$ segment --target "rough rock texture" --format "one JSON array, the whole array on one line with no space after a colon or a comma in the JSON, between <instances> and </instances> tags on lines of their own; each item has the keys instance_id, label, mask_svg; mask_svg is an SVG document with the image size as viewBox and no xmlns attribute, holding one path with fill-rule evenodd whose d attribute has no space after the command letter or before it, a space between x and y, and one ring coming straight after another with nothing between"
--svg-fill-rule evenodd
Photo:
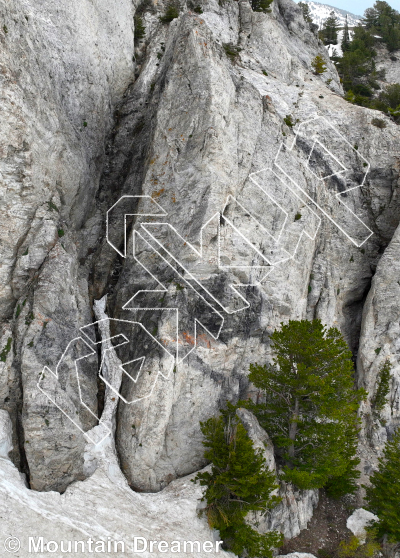
<instances>
[{"instance_id":1,"label":"rough rock texture","mask_svg":"<svg viewBox=\"0 0 400 558\"><path fill-rule=\"evenodd\" d=\"M132 554L133 536L154 540L171 542L175 540L182 542L199 540L202 545L206 540L216 542L218 538L197 515L198 500L201 496L201 488L190 481L193 476L177 480L158 494L139 494L132 491L120 471L112 441L97 449L99 464L94 474L87 480L73 484L62 495L53 491L42 493L30 490L25 485L16 467L8 460L0 458L0 515L2 522L1 535L17 537L21 543L20 558L32 556L29 546L29 536L37 545L39 537L43 537L45 546L50 540L59 544L84 540L86 551L71 552L74 557L83 558L89 554L87 540L93 539L93 549L98 541L104 541L106 551L100 555L110 558L117 555L112 546L111 551L107 552L108 541L123 541L126 554ZM8 443L10 420L0 422L0 447ZM233 555L222 550L218 552L204 552L201 546L199 557L213 556L228 557ZM156 546L152 553L144 552L143 557L164 556ZM178 557L188 556L181 546L181 551L173 554ZM54 545L50 545L54 556L63 556L61 549L54 554Z\"/></svg>"},{"instance_id":2,"label":"rough rock texture","mask_svg":"<svg viewBox=\"0 0 400 558\"><path fill-rule=\"evenodd\" d=\"M1 434L0 439L0 457L4 459L9 459L9 454L12 449L12 424L9 416L7 411L2 410L0 413L0 430Z\"/></svg>"},{"instance_id":3,"label":"rough rock texture","mask_svg":"<svg viewBox=\"0 0 400 558\"><path fill-rule=\"evenodd\" d=\"M377 521L378 520L377 516L366 510L362 508L357 508L347 520L347 528L351 530L355 536L359 539L360 543L364 543L366 539L367 534L366 529L367 525L373 521Z\"/></svg>"},{"instance_id":4,"label":"rough rock texture","mask_svg":"<svg viewBox=\"0 0 400 558\"><path fill-rule=\"evenodd\" d=\"M400 51L395 51L389 53L385 47L381 46L377 51L376 66L377 70L384 70L385 74L383 82L390 84L396 83L400 83Z\"/></svg>"},{"instance_id":5,"label":"rough rock texture","mask_svg":"<svg viewBox=\"0 0 400 558\"><path fill-rule=\"evenodd\" d=\"M260 425L256 417L248 410L244 408L240 408L235 411L241 421L253 443L253 447L257 450L257 449L261 450L266 461L266 464L269 470L274 471L276 470L276 466L273 445L267 433Z\"/></svg>"},{"instance_id":6,"label":"rough rock texture","mask_svg":"<svg viewBox=\"0 0 400 558\"><path fill-rule=\"evenodd\" d=\"M399 255L400 251L400 229L398 229L379 262L364 308L360 341L360 348L358 358L358 368L360 385L366 388L369 394L368 400L361 406L361 412L363 419L361 454L363 462L363 473L368 476L377 465L377 457L383 449L384 445L388 438L400 424L400 403L399 399L400 385L400 287L399 279L400 275ZM392 366L391 371L390 392L385 406L378 417L373 412L371 400L376 390L379 371L387 358Z\"/></svg>"},{"instance_id":7,"label":"rough rock texture","mask_svg":"<svg viewBox=\"0 0 400 558\"><path fill-rule=\"evenodd\" d=\"M307 528L307 525L313 514L314 509L317 505L319 500L318 490L297 490L290 484L281 482L281 486L277 493L282 499L280 503L274 508L265 514L254 514L252 519L257 523L257 529L261 532L266 532L270 530L276 530L283 533L286 539L292 538L298 535L302 529ZM277 470L274 455L273 446L267 433L262 429L254 415L246 409L240 408L236 412L243 424L253 442L254 447L262 450L268 466L270 470Z\"/></svg>"},{"instance_id":8,"label":"rough rock texture","mask_svg":"<svg viewBox=\"0 0 400 558\"><path fill-rule=\"evenodd\" d=\"M21 293L16 282L24 276L25 282L31 278L44 261L55 238L50 221L79 227L86 220L88 207L94 196L102 166L101 157L104 152L104 142L111 125L112 107L120 98L132 77L133 35L133 6L129 0L112 7L104 0L93 2L72 1L63 6L49 2L33 3L26 1L8 3L1 6L1 18L4 23L1 29L2 107L4 122L1 132L2 160L2 207L5 215L2 221L2 269L0 315L4 318L9 318ZM21 259L32 241L33 245L29 258ZM49 214L43 214L43 209L49 209Z\"/></svg>"},{"instance_id":9,"label":"rough rock texture","mask_svg":"<svg viewBox=\"0 0 400 558\"><path fill-rule=\"evenodd\" d=\"M104 479L97 450L89 449L84 432L101 435L107 419L121 467L129 486L142 491L160 491L172 481L205 466L199 422L216 413L225 402L258 395L247 379L249 363L270 359L269 335L283 320L316 317L340 328L357 360L357 379L371 394L363 410L362 445L363 473L369 474L386 438L399 422L399 231L399 127L377 112L345 102L334 65L327 60L328 71L319 77L311 72L311 61L325 50L292 0L275 0L267 14L253 12L248 2L204 0L201 14L192 11L195 5L182 3L180 16L167 25L158 20L165 7L161 2L142 6L146 37L134 45L133 17L136 6L130 1L81 0L64 3L13 0L1 6L0 50L2 127L0 134L0 194L4 216L0 225L0 408L9 412L13 426L12 459L34 490L67 492L48 496L18 488L30 502L66 502L75 491L86 498L98 478L104 489L91 503L93 515L111 484L123 476L114 457L111 480ZM385 356L392 360L394 377L384 423L371 424L369 403L376 387L377 370ZM281 522L292 525L291 534L304 527L317 497L313 492L306 498L286 487ZM115 362L133 365L128 371L110 374L111 387L97 376L100 361L124 336L129 340L115 348ZM319 140L309 164L305 164L310 135L294 137L304 123L320 116ZM123 196L143 196L109 215L108 240L105 225L108 210ZM360 239L366 230L358 218L374 233L364 244L350 242L349 235ZM96 321L83 345L79 328ZM371 126L372 118L385 118L386 129ZM359 217L350 217L333 193ZM58 402L56 407L39 389L37 383ZM131 215L126 221L127 251L124 247L124 213ZM127 501L139 501L139 494L125 492ZM78 507L70 512L84 518L88 512ZM11 464L7 463L9 478L19 477ZM177 366L168 366L178 345ZM180 307L177 328L171 308ZM93 360L83 358L90 341ZM327 171L346 173L329 179ZM138 291L153 290L132 299Z\"/></svg>"},{"instance_id":10,"label":"rough rock texture","mask_svg":"<svg viewBox=\"0 0 400 558\"><path fill-rule=\"evenodd\" d=\"M150 42L140 75L120 109L118 126L109 153L109 166L102 182L100 198L114 202L118 196L110 197L111 184L120 183L118 195L138 192L152 196L168 213L168 221L184 238L198 245L201 227L225 204L228 194L245 203L255 195L249 172L257 172L271 165L281 178L283 174L272 164L283 139L294 136L281 120L289 114L303 122L317 113L326 117L373 166L364 188L351 193L353 207L375 234L360 251L328 220L324 220L314 241L303 237L294 259L274 267L262 284L244 293L251 306L240 314L224 315L225 323L219 339L205 343L178 366L172 382L160 382L154 400L120 408L117 442L123 469L129 481L142 490L158 490L172 479L203 465L197 421L206 418L226 400L234 400L247 393L246 374L249 362L268 358L268 333L287 318L316 317L340 327L355 354L358 350L362 310L376 263L398 224L398 171L396 165L398 128L392 123L382 131L369 124L375 112L348 105L336 92L340 91L333 68L330 89L325 86L326 77L316 78L309 70L311 60L321 47L290 2L276 2L271 15L252 13L244 2L224 8L208 3L200 17L188 12L172 22L165 37ZM217 297L233 304L227 285L259 278L261 274L218 270L209 254L199 263L180 246L175 247L180 259L195 275L212 287ZM115 270L117 282L109 302L110 314L121 319L134 312L120 309L149 279L142 267L129 258ZM238 40L243 50L235 64L225 55L221 43ZM253 254L236 258L237 238L227 247L227 264L254 262ZM258 202L272 229L279 227L279 219L265 197ZM95 273L97 285L104 283L109 248L105 246ZM248 236L252 225L233 207L231 219ZM188 308L190 296L186 290L168 294L176 304ZM157 270L159 279L176 282L167 266L160 261ZM183 324L180 341L184 346L193 335L189 318ZM305 204L286 199L292 220ZM295 161L289 173L300 183L306 176ZM149 331L157 328L158 317L146 314ZM147 99L141 114L131 112L143 96ZM158 324L159 339L165 339L164 317ZM150 261L145 243L141 249L142 264ZM158 63L154 53L165 42L165 52ZM218 234L212 228L203 232L207 242ZM128 424L136 424L135 436L127 436ZM159 242L166 242L167 232L160 227ZM292 234L297 240L302 228L301 221ZM125 359L139 357L140 353L127 353ZM160 301L149 299L148 306L153 307ZM294 252L290 236L286 246ZM167 239L174 246L173 233ZM138 122L144 125L138 133Z\"/></svg>"},{"instance_id":11,"label":"rough rock texture","mask_svg":"<svg viewBox=\"0 0 400 558\"><path fill-rule=\"evenodd\" d=\"M282 141L294 134L281 120L289 114L303 122L316 114L325 116L373 166L364 188L351 193L353 207L375 233L360 251L333 225L325 219L314 241L303 236L294 260L275 266L261 285L244 293L251 306L240 314L224 314L224 327L217 341L210 338L178 366L171 382L163 380L155 387L154 399L119 407L117 445L123 469L131 484L143 490L158 490L175 477L186 474L203 465L198 422L211 415L226 399L233 401L247 393L246 371L250 362L268 358L268 333L286 318L315 317L340 327L355 354L358 349L362 310L376 263L398 224L397 168L398 128L391 123L382 131L369 124L375 112L349 105L340 97L337 76L332 69L320 79L309 71L311 59L322 49L291 2L275 2L271 15L252 13L245 1L222 8L213 3L205 4L201 17L189 12L159 31L163 37L153 36L142 61L141 73L120 107L118 124L109 150L107 170L100 186L99 200L108 208L123 194L150 195L168 212L168 223L189 241L199 246L201 229L225 204L229 194L244 202L254 198L254 186L247 176L272 165ZM108 244L101 249L94 274L98 297L107 291L107 265L114 283L109 302L109 314L120 319L135 315L133 311L120 309L135 293L150 283L142 265L149 265L151 250L142 240L140 265L129 257L115 259ZM156 233L161 244L167 240L179 255L179 260L230 309L235 303L227 285L261 278L261 272L218 271L213 253L204 257L200 263L176 241L172 232L160 227ZM254 255L236 252L238 238L226 239L226 263L254 263ZM169 286L169 299L193 314L195 302L186 288L176 291ZM159 340L166 340L166 318L148 312L142 316L150 331L157 331ZM257 205L273 230L280 225L268 200L261 197ZM163 260L154 266L160 280L183 284ZM194 335L190 315L181 320L180 344L187 347ZM234 64L225 54L221 43L238 41L243 50ZM249 236L251 225L236 208L229 207L231 220ZM303 228L297 221L285 246L294 253L294 243ZM306 203L285 198L292 220ZM217 232L211 221L210 229L202 232L211 253ZM294 161L290 173L299 182L306 180L300 165ZM125 354L126 361L142 356L136 348ZM150 298L141 307L159 305L159 298ZM131 396L136 386L126 380L124 388ZM127 434L132 423L135 427L135 435ZM328 89L325 82L328 75L333 77ZM141 220L137 219L133 229L139 230ZM283 178L282 172L274 166L276 173ZM118 183L118 193L110 194Z\"/></svg>"},{"instance_id":12,"label":"rough rock texture","mask_svg":"<svg viewBox=\"0 0 400 558\"><path fill-rule=\"evenodd\" d=\"M130 0L111 5L105 0L93 2L76 0L64 5L51 2L15 1L1 5L0 56L2 90L0 102L4 120L0 132L1 159L0 164L2 217L0 227L1 274L0 293L1 347L11 339L12 346L1 367L0 393L3 408L10 411L14 426L14 461L30 474L32 488L64 490L72 480L83 477L83 440L76 436L76 430L35 387L38 375L45 364L55 364L79 326L91 320L87 276L80 274L79 261L83 240L76 232L86 222L102 169L105 141L112 125L114 107L133 78L133 6ZM93 417L88 417L76 402L76 386L73 379L65 376L63 388L70 392L66 397L78 410L79 418L87 428L93 425ZM92 407L96 407L96 373L89 374L86 385ZM25 460L24 445L29 456Z\"/></svg>"},{"instance_id":13,"label":"rough rock texture","mask_svg":"<svg viewBox=\"0 0 400 558\"><path fill-rule=\"evenodd\" d=\"M263 532L271 530L277 530L282 532L287 540L297 536L301 530L305 529L312 516L319 499L318 490L301 490L297 489L290 484L287 484L281 481L281 486L279 490L279 495L283 500L269 513L260 518L260 523L258 529Z\"/></svg>"}]
</instances>

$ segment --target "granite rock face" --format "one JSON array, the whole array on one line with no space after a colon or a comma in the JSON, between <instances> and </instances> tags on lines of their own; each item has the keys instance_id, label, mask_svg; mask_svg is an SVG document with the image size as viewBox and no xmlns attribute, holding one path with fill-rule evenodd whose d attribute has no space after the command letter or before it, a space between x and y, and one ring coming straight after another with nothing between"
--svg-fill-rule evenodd
<instances>
[{"instance_id":1,"label":"granite rock face","mask_svg":"<svg viewBox=\"0 0 400 558\"><path fill-rule=\"evenodd\" d=\"M165 5L148 3L138 7L147 32L142 40L133 41L135 4L127 0L112 5L104 0L58 3L14 0L0 9L4 26L0 31L3 122L0 134L0 192L4 216L0 224L0 408L10 413L13 429L11 460L37 491L89 490L103 458L88 446L88 434L99 436L109 426L114 479L124 476L130 488L153 493L205 466L199 421L216 414L225 402L258 395L247 379L249 364L270 359L269 335L283 320L319 317L325 324L339 326L357 361L357 381L369 390L369 398L362 410L363 426L360 449L365 476L374 466L386 438L399 423L399 234L400 206L399 127L379 113L346 103L334 65L327 59L327 72L314 76L310 64L317 54L328 55L292 0L274 0L269 13L252 12L249 2L203 0L200 15L191 3L182 3L179 17L167 24L160 21ZM275 524L286 524L288 538L306 526L317 497L315 493L304 495L284 486L285 500ZM370 404L380 364L388 357L394 367L390 397L381 419L372 421ZM381 130L370 123L377 116L388 124ZM8 463L10 476L19 472ZM65 498L52 492L50 498Z\"/></svg>"},{"instance_id":2,"label":"granite rock face","mask_svg":"<svg viewBox=\"0 0 400 558\"><path fill-rule=\"evenodd\" d=\"M370 523L374 521L378 521L377 516L366 510L362 508L357 508L353 513L347 520L347 526L359 540L361 544L366 541L367 533L366 528Z\"/></svg>"},{"instance_id":3,"label":"granite rock face","mask_svg":"<svg viewBox=\"0 0 400 558\"><path fill-rule=\"evenodd\" d=\"M271 14L253 13L245 2L224 7L205 3L201 16L187 11L152 38L145 52L138 53L142 70L119 109L119 121L108 149L108 164L100 185L99 199L108 208L123 195L148 195L165 210L164 225L146 229L145 216L133 221L137 259L132 259L129 241L126 258L117 257L105 242L94 263L95 297L109 292L109 315L121 319L138 315L132 308L159 307L162 296L155 295L135 304L131 300L137 291L158 286L144 268L169 288L166 305L179 307L181 314L178 335L181 352L188 355L177 367L171 381L162 378L149 400L119 407L117 442L122 467L130 482L140 490L159 490L169 481L203 466L199 421L214 413L224 402L248 396L247 373L249 363L269 358L268 333L288 318L317 317L340 328L355 355L359 348L362 310L378 260L393 235L399 221L398 172L397 166L398 128L391 122L383 131L370 124L376 113L344 102L333 66L320 78L310 71L311 60L323 49L291 2L274 2ZM285 122L306 122L317 115L323 118L319 136L345 164L356 169L346 185L333 182L327 186L337 193L355 185L368 168L369 172L362 186L346 195L346 203L374 234L360 248L362 231L356 230L359 223L351 223L348 233L358 239L354 245L345 234L346 216L328 193L315 184L301 163L303 143L295 154L280 150L283 141L290 147L295 133ZM218 338L199 339L197 351L188 354L194 343L193 319L199 304L185 280L189 276L218 301L225 322ZM145 312L140 316L161 343L170 343L173 337L166 313ZM279 246L260 231L280 231L283 215L264 190L288 210L288 221ZM166 247L185 270L182 277L168 262L154 254L154 245ZM121 218L109 227L115 244L122 246ZM240 288L249 309L228 285L259 283L256 287ZM296 197L287 187L288 176L301 186L302 196ZM126 362L143 356L137 347L125 351ZM131 398L137 389L126 377L122 387ZM237 55L226 56L227 43L240 46ZM270 262L282 261L266 270L264 254L272 254ZM311 198L328 211L312 211ZM258 252L251 251L243 239L253 239ZM223 211L221 231L213 216ZM183 242L189 242L203 254L197 256ZM217 328L216 320L208 319L209 331ZM221 247L220 267L216 255L218 242ZM140 205L129 212L146 213ZM107 282L110 275L114 282L110 293ZM148 14L149 27L156 16ZM134 435L126 434L134 423ZM148 390L154 376L149 373ZM342 135L335 137L331 127ZM253 215L261 225L254 225Z\"/></svg>"},{"instance_id":4,"label":"granite rock face","mask_svg":"<svg viewBox=\"0 0 400 558\"><path fill-rule=\"evenodd\" d=\"M400 285L399 281L400 267L399 261L400 245L400 231L398 228L380 260L365 303L362 322L360 347L357 366L359 374L359 382L368 392L368 399L363 404L361 410L363 421L361 452L363 463L363 475L369 475L377 465L377 457L382 451L387 440L394 432L400 423L400 408L399 401L400 379L400 358L399 349L400 329L399 325L400 315ZM390 392L387 398L387 403L378 415L374 410L373 399L379 384L379 372L386 361L390 361L391 367Z\"/></svg>"},{"instance_id":5,"label":"granite rock face","mask_svg":"<svg viewBox=\"0 0 400 558\"><path fill-rule=\"evenodd\" d=\"M79 259L85 257L87 249L78 231L87 220L102 172L105 143L112 126L114 109L133 77L134 66L133 19L134 7L129 0L113 6L101 0L94 2L73 1L65 5L49 2L8 2L0 8L3 25L0 33L2 80L1 110L4 120L0 133L1 157L0 161L2 217L0 227L1 274L0 291L1 348L7 347L5 358L0 363L1 371L0 390L2 407L11 413L14 428L13 459L30 476L32 488L64 490L73 479L82 478L84 440L76 429L35 386L43 366L56 364L69 341L75 337L78 327L92 321L87 278L80 270ZM77 407L78 420L87 428L93 425L93 417L77 404L76 381L64 370L63 388L67 403ZM97 375L89 373L84 383L88 393L89 405L97 410Z\"/></svg>"},{"instance_id":6,"label":"granite rock face","mask_svg":"<svg viewBox=\"0 0 400 558\"><path fill-rule=\"evenodd\" d=\"M92 476L84 481L75 483L62 494L54 491L44 492L33 491L26 486L17 469L8 459L0 458L0 511L2 519L1 535L18 537L21 547L17 555L21 558L31 556L35 548L40 550L43 543L43 553L51 553L55 556L63 556L68 553L79 558L87 556L96 550L107 558L133 552L134 537L142 537L139 548L143 548L143 541L166 541L170 546L174 540L180 543L179 551L174 553L178 557L187 556L192 546L183 547L185 542L200 541L199 552L195 543L194 550L199 557L216 556L227 558L234 555L224 551L217 544L218 534L208 528L207 524L198 517L197 506L203 490L191 481L193 476L179 479L157 494L139 494L131 490L119 468L113 442L110 438L109 441L96 449L98 465ZM0 448L9 442L10 419L3 419L4 410L0 416ZM156 545L151 553L154 557L164 556L165 552ZM75 552L74 543L81 540L83 545L78 544ZM86 451L91 454L94 448L89 446ZM89 538L92 542L92 551L89 545ZM149 552L142 554L149 556Z\"/></svg>"},{"instance_id":7,"label":"granite rock face","mask_svg":"<svg viewBox=\"0 0 400 558\"><path fill-rule=\"evenodd\" d=\"M384 70L384 78L382 81L383 84L389 84L400 83L400 51L388 52L384 45L377 49L377 57L376 64L377 70Z\"/></svg>"},{"instance_id":8,"label":"granite rock face","mask_svg":"<svg viewBox=\"0 0 400 558\"><path fill-rule=\"evenodd\" d=\"M314 509L318 505L319 497L318 490L300 490L290 484L282 482L278 493L282 500L270 513L261 517L258 528L262 532L273 530L281 531L286 539L290 539L299 535L300 531L307 528L308 523L313 515Z\"/></svg>"},{"instance_id":9,"label":"granite rock face","mask_svg":"<svg viewBox=\"0 0 400 558\"><path fill-rule=\"evenodd\" d=\"M7 411L2 410L0 413L0 429L1 433L0 444L0 457L4 459L9 459L9 454L12 449L12 424L9 416Z\"/></svg>"},{"instance_id":10,"label":"granite rock face","mask_svg":"<svg viewBox=\"0 0 400 558\"><path fill-rule=\"evenodd\" d=\"M295 488L290 484L281 481L279 490L277 490L277 494L281 498L281 502L274 508L264 514L260 513L253 514L249 517L257 526L259 532L267 532L271 530L275 530L283 533L286 539L294 538L299 534L301 530L307 528L307 525L313 514L314 509L317 505L319 500L319 495L318 490L300 490ZM255 416L249 410L240 407L236 412L253 443L254 448L259 449L263 452L267 467L272 471L275 471L279 476L279 472L276 466L273 447L268 435L260 426Z\"/></svg>"},{"instance_id":11,"label":"granite rock face","mask_svg":"<svg viewBox=\"0 0 400 558\"><path fill-rule=\"evenodd\" d=\"M255 449L261 451L266 462L266 465L270 471L276 471L276 467L273 444L265 430L261 427L253 413L244 408L237 408L236 413L246 430L248 435L252 441Z\"/></svg>"}]
</instances>

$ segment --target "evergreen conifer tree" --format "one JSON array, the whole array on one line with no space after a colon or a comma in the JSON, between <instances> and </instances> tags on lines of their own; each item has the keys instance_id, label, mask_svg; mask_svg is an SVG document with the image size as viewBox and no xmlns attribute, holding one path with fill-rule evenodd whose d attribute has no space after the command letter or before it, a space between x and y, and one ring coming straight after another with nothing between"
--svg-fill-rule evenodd
<instances>
[{"instance_id":1,"label":"evergreen conifer tree","mask_svg":"<svg viewBox=\"0 0 400 558\"><path fill-rule=\"evenodd\" d=\"M341 45L342 49L343 52L348 51L350 48L350 37L348 23L347 14L346 16L345 23L343 33L343 37Z\"/></svg>"},{"instance_id":2,"label":"evergreen conifer tree","mask_svg":"<svg viewBox=\"0 0 400 558\"><path fill-rule=\"evenodd\" d=\"M324 59L319 55L318 55L312 60L311 65L315 74L319 75L325 72L326 70L326 64Z\"/></svg>"},{"instance_id":3,"label":"evergreen conifer tree","mask_svg":"<svg viewBox=\"0 0 400 558\"><path fill-rule=\"evenodd\" d=\"M332 10L329 16L325 21L323 25L321 33L323 38L323 40L326 45L331 44L336 45L338 41L337 40L338 36L339 24L338 18L336 16L334 11Z\"/></svg>"},{"instance_id":4,"label":"evergreen conifer tree","mask_svg":"<svg viewBox=\"0 0 400 558\"><path fill-rule=\"evenodd\" d=\"M309 23L313 23L313 19L312 18L310 9L307 3L303 2L299 2L298 5L302 10L303 12L303 16L306 22Z\"/></svg>"},{"instance_id":5,"label":"evergreen conifer tree","mask_svg":"<svg viewBox=\"0 0 400 558\"><path fill-rule=\"evenodd\" d=\"M377 70L375 62L377 51L375 47L379 44L385 44L390 52L400 48L400 13L394 9L386 2L382 0L377 0L372 7L366 10L362 23L355 27L352 34L351 41L347 43L345 32L343 40L343 55L338 61L337 67L346 95L346 99L356 104L385 112L391 116L395 121L400 121L398 108L389 103L384 90L377 98L373 91L379 88L378 80L384 79L384 70Z\"/></svg>"},{"instance_id":6,"label":"evergreen conifer tree","mask_svg":"<svg viewBox=\"0 0 400 558\"><path fill-rule=\"evenodd\" d=\"M375 2L373 7L366 10L364 15L363 22L366 29L370 30L372 34L379 36L386 45L389 51L400 49L400 13L394 9L386 2L382 0L379 0Z\"/></svg>"},{"instance_id":7,"label":"evergreen conifer tree","mask_svg":"<svg viewBox=\"0 0 400 558\"><path fill-rule=\"evenodd\" d=\"M383 457L379 459L379 469L370 476L371 486L366 487L366 494L367 508L379 517L379 521L374 524L378 536L382 536L387 535L391 542L400 542L400 427L392 440L386 444Z\"/></svg>"},{"instance_id":8,"label":"evergreen conifer tree","mask_svg":"<svg viewBox=\"0 0 400 558\"><path fill-rule=\"evenodd\" d=\"M134 17L134 30L135 34L134 37L135 43L137 43L142 39L145 37L146 33L145 24L144 26L143 18L138 14L137 13Z\"/></svg>"},{"instance_id":9,"label":"evergreen conifer tree","mask_svg":"<svg viewBox=\"0 0 400 558\"><path fill-rule=\"evenodd\" d=\"M387 402L387 396L390 392L391 368L390 361L386 360L380 369L377 379L377 386L376 391L371 401L372 411L375 418L380 418L380 413L384 408Z\"/></svg>"},{"instance_id":10,"label":"evergreen conifer tree","mask_svg":"<svg viewBox=\"0 0 400 558\"><path fill-rule=\"evenodd\" d=\"M211 528L218 529L226 547L239 556L272 558L272 548L280 545L283 539L280 533L273 531L263 534L258 533L244 519L250 511L265 511L273 507L279 502L279 498L271 494L277 487L275 473L268 470L261 450L255 450L246 430L235 413L233 406L228 406L228 410L222 411L220 418L213 417L200 425L204 438L203 445L207 448L203 456L212 463L211 472L198 473L194 481L207 488L202 499L207 503L204 512Z\"/></svg>"},{"instance_id":11,"label":"evergreen conifer tree","mask_svg":"<svg viewBox=\"0 0 400 558\"><path fill-rule=\"evenodd\" d=\"M251 6L253 11L267 13L271 12L271 8L270 7L273 1L274 0L250 0Z\"/></svg>"},{"instance_id":12,"label":"evergreen conifer tree","mask_svg":"<svg viewBox=\"0 0 400 558\"><path fill-rule=\"evenodd\" d=\"M247 406L255 413L261 424L269 434L284 461L284 478L302 488L314 488L327 487L330 493L337 496L356 490L355 480L359 475L356 466L359 461L356 455L359 420L356 415L360 401L366 397L366 391L354 389L352 356L338 329L324 327L319 320L307 321L290 321L271 335L272 348L274 355L273 363L265 365L251 364L249 378L253 384L262 390L264 401L257 403L248 402Z\"/></svg>"},{"instance_id":13,"label":"evergreen conifer tree","mask_svg":"<svg viewBox=\"0 0 400 558\"><path fill-rule=\"evenodd\" d=\"M371 29L375 27L377 25L378 21L378 15L377 10L373 7L374 8L369 8L365 10L363 20L362 19L363 24L367 29Z\"/></svg>"},{"instance_id":14,"label":"evergreen conifer tree","mask_svg":"<svg viewBox=\"0 0 400 558\"><path fill-rule=\"evenodd\" d=\"M395 83L387 86L385 88L380 94L380 99L386 103L390 108L395 109L400 106L400 83Z\"/></svg>"}]
</instances>

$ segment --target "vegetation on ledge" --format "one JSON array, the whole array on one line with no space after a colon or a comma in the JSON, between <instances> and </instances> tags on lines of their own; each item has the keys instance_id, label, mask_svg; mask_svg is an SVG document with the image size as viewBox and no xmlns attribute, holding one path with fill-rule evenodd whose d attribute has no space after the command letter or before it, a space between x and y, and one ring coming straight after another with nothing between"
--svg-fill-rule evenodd
<instances>
[{"instance_id":1,"label":"vegetation on ledge","mask_svg":"<svg viewBox=\"0 0 400 558\"><path fill-rule=\"evenodd\" d=\"M354 388L352 355L338 329L324 327L319 320L301 320L284 324L270 336L274 356L272 364L251 364L249 379L260 391L257 403L241 402L256 415L261 425L270 435L283 466L284 479L303 489L320 488L324 487L330 495L337 497L356 490L355 480L361 475L356 468L359 462L356 454L359 426L357 411L360 403L366 396L365 390Z\"/></svg>"},{"instance_id":2,"label":"vegetation on ledge","mask_svg":"<svg viewBox=\"0 0 400 558\"><path fill-rule=\"evenodd\" d=\"M198 473L194 481L207 488L201 501L206 501L206 506L202 513L207 517L210 527L218 529L226 548L239 556L272 558L272 549L282 544L282 535L275 531L260 535L245 519L247 513L257 511L264 512L279 503L279 498L271 494L277 487L275 474L267 469L265 459L260 450L255 450L246 430L235 413L235 408L230 405L218 418L212 417L200 425L204 436L205 456L212 464L210 472Z\"/></svg>"}]
</instances>

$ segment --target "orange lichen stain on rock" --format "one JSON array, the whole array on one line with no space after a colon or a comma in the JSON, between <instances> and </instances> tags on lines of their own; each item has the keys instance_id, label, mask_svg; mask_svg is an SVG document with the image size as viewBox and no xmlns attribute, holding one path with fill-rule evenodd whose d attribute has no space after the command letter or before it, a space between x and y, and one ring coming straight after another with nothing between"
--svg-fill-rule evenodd
<instances>
[{"instance_id":1,"label":"orange lichen stain on rock","mask_svg":"<svg viewBox=\"0 0 400 558\"><path fill-rule=\"evenodd\" d=\"M187 343L194 346L195 344L195 338L188 333L187 332L183 332L182 334L184 338Z\"/></svg>"},{"instance_id":2,"label":"orange lichen stain on rock","mask_svg":"<svg viewBox=\"0 0 400 558\"><path fill-rule=\"evenodd\" d=\"M199 340L203 341L203 342L209 350L210 348L211 350L211 343L210 341L205 334L199 334L198 336Z\"/></svg>"},{"instance_id":3,"label":"orange lichen stain on rock","mask_svg":"<svg viewBox=\"0 0 400 558\"><path fill-rule=\"evenodd\" d=\"M52 321L50 318L47 318L44 316L39 312L37 314L37 321L40 326L45 327L46 327L49 322Z\"/></svg>"},{"instance_id":4,"label":"orange lichen stain on rock","mask_svg":"<svg viewBox=\"0 0 400 558\"><path fill-rule=\"evenodd\" d=\"M152 199L160 197L164 192L166 190L163 188L159 189L161 190L155 191L151 194Z\"/></svg>"},{"instance_id":5,"label":"orange lichen stain on rock","mask_svg":"<svg viewBox=\"0 0 400 558\"><path fill-rule=\"evenodd\" d=\"M155 163L156 159L157 158L154 158L150 160L150 163L151 165Z\"/></svg>"},{"instance_id":6,"label":"orange lichen stain on rock","mask_svg":"<svg viewBox=\"0 0 400 558\"><path fill-rule=\"evenodd\" d=\"M172 193L172 197L171 198L173 203L176 203L176 200L175 193Z\"/></svg>"},{"instance_id":7,"label":"orange lichen stain on rock","mask_svg":"<svg viewBox=\"0 0 400 558\"><path fill-rule=\"evenodd\" d=\"M182 335L187 343L195 347L196 341L195 337L186 332L183 332ZM202 346L203 344L209 349L211 349L211 345L210 341L205 334L199 334L198 337L199 342L202 342Z\"/></svg>"}]
</instances>

